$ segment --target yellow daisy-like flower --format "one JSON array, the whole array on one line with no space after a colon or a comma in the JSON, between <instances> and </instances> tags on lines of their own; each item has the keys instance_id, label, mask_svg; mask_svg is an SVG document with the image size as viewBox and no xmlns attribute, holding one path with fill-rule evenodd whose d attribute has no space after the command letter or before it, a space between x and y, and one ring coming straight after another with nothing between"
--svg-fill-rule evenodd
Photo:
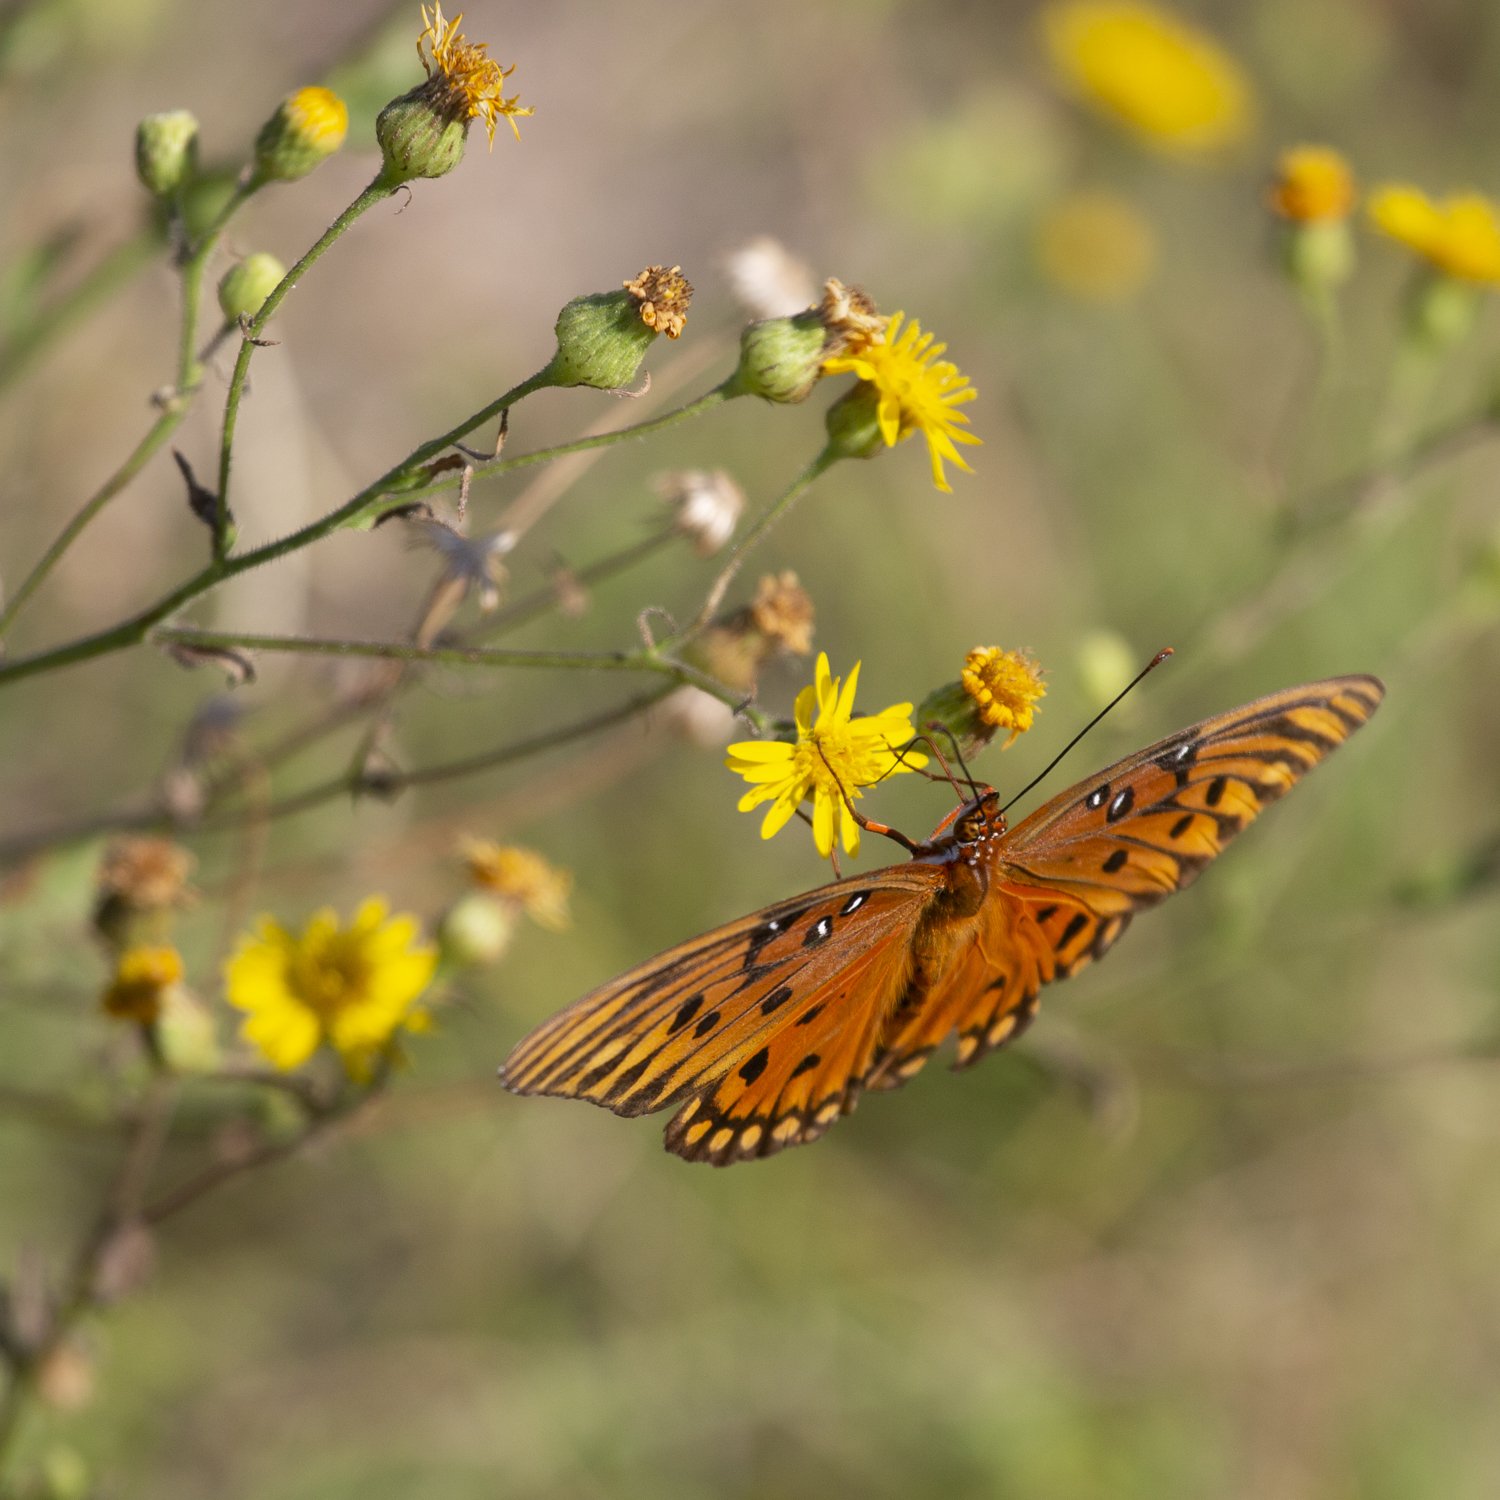
<instances>
[{"instance_id":1,"label":"yellow daisy-like flower","mask_svg":"<svg viewBox=\"0 0 1500 1500\"><path fill-rule=\"evenodd\" d=\"M554 931L565 931L571 920L568 903L572 885L572 873L554 866L534 851L518 846L504 846L490 840L470 839L463 844L461 851L469 877L473 884L519 906L540 925Z\"/></svg>"},{"instance_id":2,"label":"yellow daisy-like flower","mask_svg":"<svg viewBox=\"0 0 1500 1500\"><path fill-rule=\"evenodd\" d=\"M1337 151L1328 147L1305 145L1288 149L1281 156L1268 195L1269 206L1279 216L1295 223L1320 222L1345 219L1354 208L1357 192L1353 173L1346 159Z\"/></svg>"},{"instance_id":3,"label":"yellow daisy-like flower","mask_svg":"<svg viewBox=\"0 0 1500 1500\"><path fill-rule=\"evenodd\" d=\"M903 312L891 314L882 339L824 362L824 374L852 373L876 391L879 429L888 447L918 431L927 439L936 489L951 492L942 464L948 459L967 472L972 471L954 443L980 444L982 440L964 429L970 419L956 408L976 398L977 392L952 362L940 359L948 346L934 342L932 333L923 334L916 318L903 329Z\"/></svg>"},{"instance_id":4,"label":"yellow daisy-like flower","mask_svg":"<svg viewBox=\"0 0 1500 1500\"><path fill-rule=\"evenodd\" d=\"M1033 725L1036 703L1047 693L1037 664L1026 652L1005 650L995 647L976 647L968 653L959 680L982 721L993 729L1009 730L1004 749Z\"/></svg>"},{"instance_id":5,"label":"yellow daisy-like flower","mask_svg":"<svg viewBox=\"0 0 1500 1500\"><path fill-rule=\"evenodd\" d=\"M534 107L519 107L518 97L504 98L503 83L516 67L505 68L487 55L488 43L470 44L459 31L463 13L446 22L439 0L430 13L424 4L421 9L424 28L417 41L418 56L429 78L440 76L462 117L482 120L492 147L497 121L505 118L519 141L516 117L534 115Z\"/></svg>"},{"instance_id":6,"label":"yellow daisy-like flower","mask_svg":"<svg viewBox=\"0 0 1500 1500\"><path fill-rule=\"evenodd\" d=\"M1370 219L1380 231L1403 244L1437 270L1459 280L1482 285L1500 285L1500 212L1493 201L1477 193L1457 194L1436 202L1414 186L1402 184L1381 187L1372 194L1369 203Z\"/></svg>"},{"instance_id":7,"label":"yellow daisy-like flower","mask_svg":"<svg viewBox=\"0 0 1500 1500\"><path fill-rule=\"evenodd\" d=\"M1150 276L1156 257L1156 239L1150 225L1128 198L1109 191L1095 189L1071 193L1049 208L1039 224L1036 242L1038 263L1049 281L1063 291L1082 300L1104 304L1124 302L1139 292Z\"/></svg>"},{"instance_id":8,"label":"yellow daisy-like flower","mask_svg":"<svg viewBox=\"0 0 1500 1500\"><path fill-rule=\"evenodd\" d=\"M240 1034L275 1067L287 1072L301 1066L325 1040L339 1053L351 1078L366 1079L376 1058L400 1029L424 1030L429 1016L416 1002L432 978L438 955L434 947L418 942L418 921L410 915L389 916L385 901L373 897L363 903L346 929L331 908L318 911L296 935L268 916L262 918L255 933L244 936L225 970L228 1003L248 1014Z\"/></svg>"},{"instance_id":9,"label":"yellow daisy-like flower","mask_svg":"<svg viewBox=\"0 0 1500 1500\"><path fill-rule=\"evenodd\" d=\"M1043 36L1053 65L1070 90L1151 146L1182 155L1212 154L1248 135L1255 117L1252 89L1240 67L1211 37L1166 10L1135 0L1054 0L1042 12Z\"/></svg>"},{"instance_id":10,"label":"yellow daisy-like flower","mask_svg":"<svg viewBox=\"0 0 1500 1500\"><path fill-rule=\"evenodd\" d=\"M184 962L176 949L169 946L133 946L120 953L112 980L102 996L102 1007L111 1017L150 1025L159 1019L166 994L184 978Z\"/></svg>"},{"instance_id":11,"label":"yellow daisy-like flower","mask_svg":"<svg viewBox=\"0 0 1500 1500\"><path fill-rule=\"evenodd\" d=\"M912 740L911 703L895 704L872 716L852 716L860 666L857 662L844 682L832 677L826 653L818 653L814 683L803 689L795 702L796 744L779 741L745 741L729 745L725 765L752 785L737 805L744 812L770 802L761 827L762 839L772 838L794 815L803 802L811 799L814 840L821 856L832 855L836 830L845 850L853 855L859 848L860 830L851 813L848 799L858 799L862 789L892 774L914 770L926 764L926 756L901 750Z\"/></svg>"}]
</instances>

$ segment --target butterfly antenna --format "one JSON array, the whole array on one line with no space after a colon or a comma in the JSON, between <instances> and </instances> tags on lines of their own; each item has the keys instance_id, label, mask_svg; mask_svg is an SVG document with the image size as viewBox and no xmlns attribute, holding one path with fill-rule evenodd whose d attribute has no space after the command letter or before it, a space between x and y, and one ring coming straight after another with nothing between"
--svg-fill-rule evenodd
<instances>
[{"instance_id":1,"label":"butterfly antenna","mask_svg":"<svg viewBox=\"0 0 1500 1500\"><path fill-rule=\"evenodd\" d=\"M1000 812L1005 812L1046 778L1075 746L1125 698L1147 675L1173 654L1173 648L1167 647L1158 652L1144 668L1058 752L1045 768L1007 802Z\"/></svg>"},{"instance_id":2,"label":"butterfly antenna","mask_svg":"<svg viewBox=\"0 0 1500 1500\"><path fill-rule=\"evenodd\" d=\"M941 751L931 737L932 732L940 731L947 737L952 755L959 767L972 799L980 799L983 790L968 768L956 735L950 727L938 721L931 721L924 727L927 732L923 737L931 748L956 792L960 790L959 785L948 766Z\"/></svg>"}]
</instances>

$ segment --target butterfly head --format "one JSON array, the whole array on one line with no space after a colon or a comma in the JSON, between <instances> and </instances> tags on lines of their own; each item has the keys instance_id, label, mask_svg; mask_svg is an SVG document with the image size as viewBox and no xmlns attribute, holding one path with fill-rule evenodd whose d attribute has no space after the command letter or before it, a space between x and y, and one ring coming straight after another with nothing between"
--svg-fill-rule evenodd
<instances>
[{"instance_id":1,"label":"butterfly head","mask_svg":"<svg viewBox=\"0 0 1500 1500\"><path fill-rule=\"evenodd\" d=\"M960 845L979 845L1005 834L1007 827L1005 815L1000 808L998 793L988 786L981 788L978 796L967 803L958 811L951 826L952 838Z\"/></svg>"}]
</instances>

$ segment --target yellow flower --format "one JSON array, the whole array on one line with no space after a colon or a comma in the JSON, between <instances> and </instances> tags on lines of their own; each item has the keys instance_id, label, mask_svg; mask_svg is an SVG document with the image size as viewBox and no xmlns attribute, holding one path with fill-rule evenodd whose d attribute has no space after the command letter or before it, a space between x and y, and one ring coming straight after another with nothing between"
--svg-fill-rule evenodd
<instances>
[{"instance_id":1,"label":"yellow flower","mask_svg":"<svg viewBox=\"0 0 1500 1500\"><path fill-rule=\"evenodd\" d=\"M185 971L179 952L169 946L134 946L124 950L119 956L113 978L102 996L102 1005L106 1013L118 1019L150 1024L159 1020L165 995L182 980Z\"/></svg>"},{"instance_id":2,"label":"yellow flower","mask_svg":"<svg viewBox=\"0 0 1500 1500\"><path fill-rule=\"evenodd\" d=\"M1369 218L1379 230L1408 247L1437 270L1456 279L1478 284L1500 285L1500 215L1494 202L1477 193L1456 194L1436 203L1417 188L1405 184L1383 186L1370 195Z\"/></svg>"},{"instance_id":3,"label":"yellow flower","mask_svg":"<svg viewBox=\"0 0 1500 1500\"><path fill-rule=\"evenodd\" d=\"M845 851L857 854L861 832L851 813L848 799L858 799L861 787L873 785L891 774L915 770L926 763L926 756L910 752L898 755L913 737L910 703L895 704L876 714L855 718L852 713L860 666L857 662L844 683L831 677L827 654L819 653L813 684L803 689L795 703L796 744L779 741L747 741L729 745L726 766L752 785L739 801L739 811L749 811L770 801L761 829L762 839L772 838L810 797L813 803L812 821L815 844L824 858L832 854L836 826Z\"/></svg>"},{"instance_id":4,"label":"yellow flower","mask_svg":"<svg viewBox=\"0 0 1500 1500\"><path fill-rule=\"evenodd\" d=\"M976 647L968 653L960 677L963 690L972 701L982 721L993 729L1007 729L1009 733L1004 748L1032 726L1036 702L1046 694L1037 663L1024 652L1003 650L996 647Z\"/></svg>"},{"instance_id":5,"label":"yellow flower","mask_svg":"<svg viewBox=\"0 0 1500 1500\"><path fill-rule=\"evenodd\" d=\"M1150 274L1156 254L1155 238L1149 224L1126 197L1102 189L1071 193L1046 212L1037 235L1037 258L1045 275L1058 288L1078 298L1103 304L1125 301L1141 289Z\"/></svg>"},{"instance_id":6,"label":"yellow flower","mask_svg":"<svg viewBox=\"0 0 1500 1500\"><path fill-rule=\"evenodd\" d=\"M391 916L383 899L367 899L344 930L332 909L319 910L296 936L270 917L263 917L255 933L245 935L225 968L228 1003L248 1014L240 1034L275 1067L286 1072L299 1067L325 1040L340 1054L351 1077L365 1079L375 1059L401 1028L423 1030L429 1016L415 1003L432 978L437 956L435 948L418 942L418 921L409 915Z\"/></svg>"},{"instance_id":7,"label":"yellow flower","mask_svg":"<svg viewBox=\"0 0 1500 1500\"><path fill-rule=\"evenodd\" d=\"M824 374L853 373L876 392L879 429L888 447L920 430L928 442L935 486L942 492L952 492L942 465L946 458L968 473L971 467L960 455L954 443L979 444L983 440L964 430L969 418L955 408L976 398L977 392L952 362L939 359L948 346L933 343L933 334L923 334L916 318L902 330L903 312L891 314L882 340L824 362Z\"/></svg>"},{"instance_id":8,"label":"yellow flower","mask_svg":"<svg viewBox=\"0 0 1500 1500\"><path fill-rule=\"evenodd\" d=\"M1072 91L1150 145L1181 155L1207 155L1244 138L1252 126L1254 107L1250 84L1236 62L1209 36L1166 10L1135 0L1055 0L1042 11L1043 36L1055 69Z\"/></svg>"},{"instance_id":9,"label":"yellow flower","mask_svg":"<svg viewBox=\"0 0 1500 1500\"><path fill-rule=\"evenodd\" d=\"M1303 145L1288 149L1281 156L1268 195L1270 208L1281 217L1299 223L1339 220L1348 217L1358 196L1353 174L1346 159L1333 148Z\"/></svg>"},{"instance_id":10,"label":"yellow flower","mask_svg":"<svg viewBox=\"0 0 1500 1500\"><path fill-rule=\"evenodd\" d=\"M445 21L439 0L429 13L425 4L421 8L424 28L417 42L418 55L429 78L440 75L444 82L446 94L462 118L482 120L492 147L497 120L506 119L519 141L516 117L533 115L535 108L518 106L518 95L507 100L503 95L503 83L516 67L504 68L487 55L487 43L469 44L458 30L464 16L460 12L451 22Z\"/></svg>"},{"instance_id":11,"label":"yellow flower","mask_svg":"<svg viewBox=\"0 0 1500 1500\"><path fill-rule=\"evenodd\" d=\"M470 839L463 844L462 853L470 879L476 886L491 892L520 907L540 925L555 931L564 931L570 924L568 900L572 885L571 873L552 865L538 853L518 846L503 846L491 840Z\"/></svg>"}]
</instances>

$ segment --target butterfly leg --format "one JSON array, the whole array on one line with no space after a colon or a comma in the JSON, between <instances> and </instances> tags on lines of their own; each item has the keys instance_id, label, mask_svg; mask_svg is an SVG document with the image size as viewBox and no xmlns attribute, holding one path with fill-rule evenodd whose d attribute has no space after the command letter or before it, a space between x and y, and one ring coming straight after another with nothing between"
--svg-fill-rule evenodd
<instances>
[{"instance_id":1,"label":"butterfly leg","mask_svg":"<svg viewBox=\"0 0 1500 1500\"><path fill-rule=\"evenodd\" d=\"M863 831L884 836L896 842L913 855L923 852L921 847L904 834L888 825L871 820L858 811L848 791L829 762L820 743L817 750L838 787L846 807L857 826Z\"/></svg>"}]
</instances>

